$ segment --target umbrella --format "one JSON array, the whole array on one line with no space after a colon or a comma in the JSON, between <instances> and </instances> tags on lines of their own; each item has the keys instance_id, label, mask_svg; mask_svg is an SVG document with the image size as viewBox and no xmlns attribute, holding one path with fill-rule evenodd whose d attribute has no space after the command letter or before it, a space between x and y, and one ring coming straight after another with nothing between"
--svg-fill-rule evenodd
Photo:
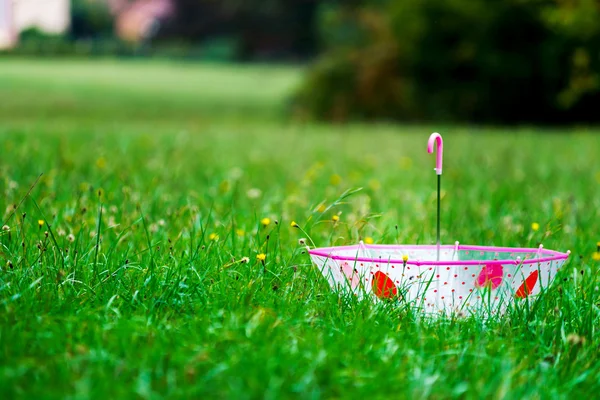
<instances>
[{"instance_id":1,"label":"umbrella","mask_svg":"<svg viewBox=\"0 0 600 400\"><path fill-rule=\"evenodd\" d=\"M334 290L349 293L361 298L366 296L381 300L393 299L404 302L428 313L469 313L484 309L496 313L502 313L509 304L533 298L547 289L570 254L546 249L541 245L537 248L525 248L466 245L456 242L452 245L442 245L440 238L440 193L442 169L443 140L439 133L433 133L428 140L428 152L432 153L437 144L436 172L438 193L437 200L437 232L435 245L368 245L361 242L355 245L308 249L311 259Z\"/></svg>"}]
</instances>

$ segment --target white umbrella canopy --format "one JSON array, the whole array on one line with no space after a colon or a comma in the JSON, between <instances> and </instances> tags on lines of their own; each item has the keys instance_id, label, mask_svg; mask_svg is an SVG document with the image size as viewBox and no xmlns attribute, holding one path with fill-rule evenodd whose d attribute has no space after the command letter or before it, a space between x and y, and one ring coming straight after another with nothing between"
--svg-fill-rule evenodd
<instances>
[{"instance_id":1,"label":"white umbrella canopy","mask_svg":"<svg viewBox=\"0 0 600 400\"><path fill-rule=\"evenodd\" d=\"M434 145L437 144L436 170L438 193L437 216L437 238L435 245L366 245L362 242L356 245L308 249L311 259L334 290L348 293L361 298L368 296L377 299L395 299L415 307L429 314L468 314L484 310L493 314L500 314L513 302L535 297L547 289L570 254L546 249L541 244L539 248L523 248L463 245L457 242L453 245L440 245L440 217L439 194L441 183L443 142L440 134L435 133L430 136L428 143L428 152L432 154Z\"/></svg>"},{"instance_id":2,"label":"white umbrella canopy","mask_svg":"<svg viewBox=\"0 0 600 400\"><path fill-rule=\"evenodd\" d=\"M511 302L536 296L550 286L555 276L567 259L569 254L541 248L515 248L463 245L441 245L438 258L438 245L366 245L361 242L357 245L310 249L309 253L313 261L334 290L346 292L360 297L371 296L380 299L398 299L429 313L468 313L482 309L502 312Z\"/></svg>"}]
</instances>

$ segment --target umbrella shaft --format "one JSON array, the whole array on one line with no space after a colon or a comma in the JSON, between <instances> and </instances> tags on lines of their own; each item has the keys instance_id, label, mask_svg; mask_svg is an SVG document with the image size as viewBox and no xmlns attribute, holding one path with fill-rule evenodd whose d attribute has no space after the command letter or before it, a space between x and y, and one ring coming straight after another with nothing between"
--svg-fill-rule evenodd
<instances>
[{"instance_id":1,"label":"umbrella shaft","mask_svg":"<svg viewBox=\"0 0 600 400\"><path fill-rule=\"evenodd\" d=\"M440 247L441 243L440 238L440 204L441 194L440 196L441 188L441 175L437 175L437 239L436 237L437 241L436 240L437 246L437 259L439 262L440 256Z\"/></svg>"}]
</instances>

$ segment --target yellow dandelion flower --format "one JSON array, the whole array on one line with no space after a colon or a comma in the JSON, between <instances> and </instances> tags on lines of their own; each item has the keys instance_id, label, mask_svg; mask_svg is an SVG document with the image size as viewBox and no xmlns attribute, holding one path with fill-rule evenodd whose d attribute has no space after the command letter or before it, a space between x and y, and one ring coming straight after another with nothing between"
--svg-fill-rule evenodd
<instances>
[{"instance_id":1,"label":"yellow dandelion flower","mask_svg":"<svg viewBox=\"0 0 600 400\"><path fill-rule=\"evenodd\" d=\"M219 239L219 235L215 233L211 233L209 236L209 240L214 241L218 241Z\"/></svg>"},{"instance_id":2,"label":"yellow dandelion flower","mask_svg":"<svg viewBox=\"0 0 600 400\"><path fill-rule=\"evenodd\" d=\"M292 221L290 225L295 228L299 227L299 225L294 221Z\"/></svg>"},{"instance_id":3,"label":"yellow dandelion flower","mask_svg":"<svg viewBox=\"0 0 600 400\"><path fill-rule=\"evenodd\" d=\"M242 229L236 229L236 235L241 237L245 235L245 231Z\"/></svg>"},{"instance_id":4,"label":"yellow dandelion flower","mask_svg":"<svg viewBox=\"0 0 600 400\"><path fill-rule=\"evenodd\" d=\"M364 239L364 243L369 244L373 244L374 242L373 238L371 237L367 237Z\"/></svg>"},{"instance_id":5,"label":"yellow dandelion flower","mask_svg":"<svg viewBox=\"0 0 600 400\"><path fill-rule=\"evenodd\" d=\"M333 217L332 215L332 219L334 222L338 222L340 219L340 217L338 215L334 215Z\"/></svg>"},{"instance_id":6,"label":"yellow dandelion flower","mask_svg":"<svg viewBox=\"0 0 600 400\"><path fill-rule=\"evenodd\" d=\"M325 212L326 208L327 207L323 204L321 204L317 207L316 211L321 213Z\"/></svg>"},{"instance_id":7,"label":"yellow dandelion flower","mask_svg":"<svg viewBox=\"0 0 600 400\"><path fill-rule=\"evenodd\" d=\"M370 189L377 191L381 188L381 184L379 180L375 179L371 179L368 184Z\"/></svg>"},{"instance_id":8,"label":"yellow dandelion flower","mask_svg":"<svg viewBox=\"0 0 600 400\"><path fill-rule=\"evenodd\" d=\"M270 218L266 217L264 218L259 222L264 226L268 226L271 222Z\"/></svg>"},{"instance_id":9,"label":"yellow dandelion flower","mask_svg":"<svg viewBox=\"0 0 600 400\"><path fill-rule=\"evenodd\" d=\"M106 166L106 159L103 157L99 157L96 161L96 166L100 169L104 169Z\"/></svg>"},{"instance_id":10,"label":"yellow dandelion flower","mask_svg":"<svg viewBox=\"0 0 600 400\"><path fill-rule=\"evenodd\" d=\"M266 258L266 255L263 253L261 253L256 256L256 259L262 262L264 262Z\"/></svg>"},{"instance_id":11,"label":"yellow dandelion flower","mask_svg":"<svg viewBox=\"0 0 600 400\"><path fill-rule=\"evenodd\" d=\"M409 257L407 256L409 255L404 255L403 254L402 259L405 264L407 262Z\"/></svg>"},{"instance_id":12,"label":"yellow dandelion flower","mask_svg":"<svg viewBox=\"0 0 600 400\"><path fill-rule=\"evenodd\" d=\"M538 231L540 227L539 223L535 222L534 221L531 225L531 229L534 231Z\"/></svg>"},{"instance_id":13,"label":"yellow dandelion flower","mask_svg":"<svg viewBox=\"0 0 600 400\"><path fill-rule=\"evenodd\" d=\"M592 255L592 259L595 261L600 261L600 252L594 252Z\"/></svg>"},{"instance_id":14,"label":"yellow dandelion flower","mask_svg":"<svg viewBox=\"0 0 600 400\"><path fill-rule=\"evenodd\" d=\"M341 176L337 174L333 174L330 178L330 184L334 186L336 186L340 184L342 180Z\"/></svg>"},{"instance_id":15,"label":"yellow dandelion flower","mask_svg":"<svg viewBox=\"0 0 600 400\"><path fill-rule=\"evenodd\" d=\"M409 170L412 168L413 162L411 158L405 156L400 158L399 163L401 170Z\"/></svg>"},{"instance_id":16,"label":"yellow dandelion flower","mask_svg":"<svg viewBox=\"0 0 600 400\"><path fill-rule=\"evenodd\" d=\"M219 185L219 190L221 193L225 193L229 191L230 187L230 182L226 180L223 180Z\"/></svg>"},{"instance_id":17,"label":"yellow dandelion flower","mask_svg":"<svg viewBox=\"0 0 600 400\"><path fill-rule=\"evenodd\" d=\"M39 228L41 228L44 224L44 220L40 219L39 218L38 223Z\"/></svg>"}]
</instances>

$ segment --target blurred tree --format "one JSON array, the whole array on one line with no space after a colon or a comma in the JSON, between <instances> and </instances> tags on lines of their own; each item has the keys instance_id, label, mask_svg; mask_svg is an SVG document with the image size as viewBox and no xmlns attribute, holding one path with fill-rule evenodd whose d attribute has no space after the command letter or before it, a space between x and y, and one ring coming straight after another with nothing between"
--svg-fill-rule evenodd
<instances>
[{"instance_id":1,"label":"blurred tree","mask_svg":"<svg viewBox=\"0 0 600 400\"><path fill-rule=\"evenodd\" d=\"M298 110L304 115L334 120L351 118L416 120L429 119L498 122L515 122L598 121L600 116L594 109L600 97L599 77L600 65L600 3L595 0L507 0L492 2L485 0L374 0L349 3L331 3L321 12L320 33L325 49L298 96Z\"/></svg>"},{"instance_id":2,"label":"blurred tree","mask_svg":"<svg viewBox=\"0 0 600 400\"><path fill-rule=\"evenodd\" d=\"M174 0L176 11L175 17L165 25L160 34L163 39L185 39L197 42L204 42L225 37L232 38L237 44L237 58L244 60L278 58L306 58L314 55L317 49L317 42L315 32L315 23L317 14L318 0L265 0L261 1L235 0Z\"/></svg>"},{"instance_id":3,"label":"blurred tree","mask_svg":"<svg viewBox=\"0 0 600 400\"><path fill-rule=\"evenodd\" d=\"M76 39L83 38L88 38L90 39L102 37L110 37L114 35L113 26L113 17L110 12L107 2L102 0L72 0L71 7L71 36Z\"/></svg>"}]
</instances>

